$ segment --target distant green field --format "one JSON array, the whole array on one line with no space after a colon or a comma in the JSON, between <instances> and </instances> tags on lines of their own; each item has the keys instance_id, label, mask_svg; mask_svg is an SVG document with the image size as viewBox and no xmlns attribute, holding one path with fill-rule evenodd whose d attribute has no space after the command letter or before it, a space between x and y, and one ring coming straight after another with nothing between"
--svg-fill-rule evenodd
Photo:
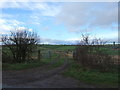
<instances>
[{"instance_id":1,"label":"distant green field","mask_svg":"<svg viewBox=\"0 0 120 90\"><path fill-rule=\"evenodd\" d=\"M64 51L62 52L70 51L74 51L76 47L75 45L38 45L37 48L39 50L41 50L41 52L45 52L49 50L52 51ZM119 55L120 51L120 50L115 50L111 47L113 46L107 45L104 47L99 48L105 53L111 55ZM2 50L5 52L7 52L5 53L9 55L12 56L12 55L10 51L6 46L3 46ZM35 55L37 54L37 50L35 53L34 51L34 55Z\"/></svg>"},{"instance_id":2,"label":"distant green field","mask_svg":"<svg viewBox=\"0 0 120 90\"><path fill-rule=\"evenodd\" d=\"M76 47L75 45L41 45L43 46L38 46L39 49L44 50L55 50L66 51L70 50L68 51L74 51ZM113 46L107 45L105 47L101 47L100 49L107 54L112 55L119 55L120 51L120 50L115 50L111 47Z\"/></svg>"},{"instance_id":3,"label":"distant green field","mask_svg":"<svg viewBox=\"0 0 120 90\"><path fill-rule=\"evenodd\" d=\"M74 46L70 45L72 46L68 45L40 45L39 44L38 49L47 50L61 50L61 51L74 50L76 47L73 45Z\"/></svg>"}]
</instances>

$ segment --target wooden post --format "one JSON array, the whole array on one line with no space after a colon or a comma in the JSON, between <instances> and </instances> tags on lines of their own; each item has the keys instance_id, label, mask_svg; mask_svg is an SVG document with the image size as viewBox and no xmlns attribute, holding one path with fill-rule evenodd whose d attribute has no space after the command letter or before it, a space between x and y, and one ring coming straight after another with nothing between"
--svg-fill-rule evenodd
<instances>
[{"instance_id":1,"label":"wooden post","mask_svg":"<svg viewBox=\"0 0 120 90\"><path fill-rule=\"evenodd\" d=\"M38 50L38 60L42 59L41 58L40 55L41 57L41 52L42 51Z\"/></svg>"},{"instance_id":2,"label":"wooden post","mask_svg":"<svg viewBox=\"0 0 120 90\"><path fill-rule=\"evenodd\" d=\"M113 42L113 47L115 50L115 42Z\"/></svg>"},{"instance_id":3,"label":"wooden post","mask_svg":"<svg viewBox=\"0 0 120 90\"><path fill-rule=\"evenodd\" d=\"M48 51L48 56L51 60L51 51Z\"/></svg>"}]
</instances>

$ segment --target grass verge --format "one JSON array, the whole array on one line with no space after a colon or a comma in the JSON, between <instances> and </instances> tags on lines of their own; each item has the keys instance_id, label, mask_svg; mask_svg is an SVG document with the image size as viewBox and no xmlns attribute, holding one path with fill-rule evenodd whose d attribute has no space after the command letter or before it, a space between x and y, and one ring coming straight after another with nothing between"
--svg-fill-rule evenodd
<instances>
[{"instance_id":1,"label":"grass verge","mask_svg":"<svg viewBox=\"0 0 120 90\"><path fill-rule=\"evenodd\" d=\"M43 59L40 61L31 62L31 63L14 63L14 64L10 64L10 63L4 63L2 64L2 70L23 70L23 69L36 68L36 67L41 67L41 66L48 65L49 63L54 62L49 66L49 69L52 69L60 66L63 65L64 62L64 59L57 60L56 58L54 61L52 61L52 59L49 58ZM55 61L56 60L56 61Z\"/></svg>"},{"instance_id":2,"label":"grass verge","mask_svg":"<svg viewBox=\"0 0 120 90\"><path fill-rule=\"evenodd\" d=\"M74 62L70 62L72 63L69 65L68 69L63 72L63 75L68 77L72 77L76 79L90 84L97 85L102 85L108 87L117 87L118 83L118 73L116 73L106 72L102 73L97 70L93 70L87 69L79 65Z\"/></svg>"},{"instance_id":3,"label":"grass verge","mask_svg":"<svg viewBox=\"0 0 120 90\"><path fill-rule=\"evenodd\" d=\"M46 65L51 62L51 59L47 58L45 59L40 60L42 61L36 61L28 63L29 62L25 63L16 63L12 64L8 63L2 63L2 70L20 70L32 68L39 67L45 65Z\"/></svg>"}]
</instances>

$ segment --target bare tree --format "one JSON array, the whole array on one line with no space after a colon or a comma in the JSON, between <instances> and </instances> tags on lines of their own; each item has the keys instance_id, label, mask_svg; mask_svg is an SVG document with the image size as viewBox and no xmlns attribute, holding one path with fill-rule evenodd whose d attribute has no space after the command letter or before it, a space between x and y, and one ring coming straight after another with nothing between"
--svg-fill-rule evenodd
<instances>
[{"instance_id":1,"label":"bare tree","mask_svg":"<svg viewBox=\"0 0 120 90\"><path fill-rule=\"evenodd\" d=\"M104 45L108 42L103 40L100 38L95 38L91 39L90 36L90 34L82 34L82 40L80 42L81 45Z\"/></svg>"},{"instance_id":2,"label":"bare tree","mask_svg":"<svg viewBox=\"0 0 120 90\"><path fill-rule=\"evenodd\" d=\"M2 36L2 40L3 44L4 44L9 48L12 53L14 60L14 62L22 62L26 61L28 55L29 58L27 59L30 59L30 54L31 54L33 49L37 47L36 46L38 42L38 37L36 33L35 32L31 32L26 29L26 30L21 31L11 32L11 34L10 35L6 35Z\"/></svg>"},{"instance_id":3,"label":"bare tree","mask_svg":"<svg viewBox=\"0 0 120 90\"><path fill-rule=\"evenodd\" d=\"M92 40L91 45L104 45L108 42L106 41L105 41L100 38L96 38Z\"/></svg>"},{"instance_id":4,"label":"bare tree","mask_svg":"<svg viewBox=\"0 0 120 90\"><path fill-rule=\"evenodd\" d=\"M89 35L86 35L82 34L82 38L81 43L83 45L89 45L90 44L89 41Z\"/></svg>"},{"instance_id":5,"label":"bare tree","mask_svg":"<svg viewBox=\"0 0 120 90\"><path fill-rule=\"evenodd\" d=\"M110 66L111 60L112 59L110 55L109 55L105 52L106 50L105 43L107 42L99 38L90 39L90 36L86 34L87 35L83 35L82 33L82 39L80 43L80 44L77 45L76 49L73 54L73 57L75 61L78 61L76 62L84 66L88 66L92 67L95 66L99 67L99 66L103 68L104 69L108 69L108 66Z\"/></svg>"}]
</instances>

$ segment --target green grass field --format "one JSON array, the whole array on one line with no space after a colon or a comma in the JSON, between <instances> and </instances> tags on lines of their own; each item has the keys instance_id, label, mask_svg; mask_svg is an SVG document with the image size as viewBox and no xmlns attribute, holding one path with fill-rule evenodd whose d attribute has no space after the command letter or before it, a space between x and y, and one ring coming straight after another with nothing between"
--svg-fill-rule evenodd
<instances>
[{"instance_id":1,"label":"green grass field","mask_svg":"<svg viewBox=\"0 0 120 90\"><path fill-rule=\"evenodd\" d=\"M55 50L66 51L70 50L68 51L74 51L76 47L77 46L71 45L42 45L44 46L39 46L39 49L46 50ZM108 45L104 46L106 47L101 47L101 51L102 50L106 53L110 55L118 55L120 52L120 50L113 50L112 47L111 47Z\"/></svg>"}]
</instances>

